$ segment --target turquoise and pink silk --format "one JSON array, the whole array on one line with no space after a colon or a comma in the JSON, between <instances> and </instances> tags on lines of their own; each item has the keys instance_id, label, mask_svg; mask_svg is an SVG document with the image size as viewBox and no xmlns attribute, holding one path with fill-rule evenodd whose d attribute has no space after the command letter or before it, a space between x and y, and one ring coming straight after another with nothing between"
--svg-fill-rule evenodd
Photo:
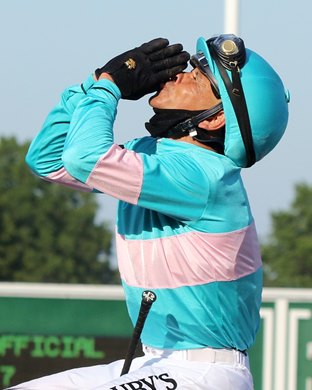
<instances>
[{"instance_id":1,"label":"turquoise and pink silk","mask_svg":"<svg viewBox=\"0 0 312 390\"><path fill-rule=\"evenodd\" d=\"M142 292L147 289L153 290L158 296L147 319L142 335L142 342L151 347L165 349L188 349L205 347L247 349L253 344L258 327L262 287L262 266L257 235L247 196L238 167L227 157L189 143L168 139L156 139L149 136L133 140L122 147L114 143L113 126L121 93L116 85L107 80L95 82L91 75L85 83L66 89L59 104L50 113L37 137L33 140L26 159L31 169L43 179L63 184L80 190L107 194L119 199L116 232L118 263L129 314L133 322L137 319Z\"/></svg>"}]
</instances>

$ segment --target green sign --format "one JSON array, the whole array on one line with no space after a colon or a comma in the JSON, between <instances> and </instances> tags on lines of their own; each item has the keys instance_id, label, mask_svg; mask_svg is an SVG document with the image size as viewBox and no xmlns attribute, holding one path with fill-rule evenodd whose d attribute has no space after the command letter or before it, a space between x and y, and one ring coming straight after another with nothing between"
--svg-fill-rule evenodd
<instances>
[{"instance_id":1,"label":"green sign","mask_svg":"<svg viewBox=\"0 0 312 390\"><path fill-rule=\"evenodd\" d=\"M0 377L2 382L2 386L5 387L38 377L73 368L106 363L125 357L127 347L129 340L124 338L112 337L87 337L47 335L17 335L11 334L0 336Z\"/></svg>"},{"instance_id":2,"label":"green sign","mask_svg":"<svg viewBox=\"0 0 312 390\"><path fill-rule=\"evenodd\" d=\"M0 389L38 377L73 368L106 363L125 357L132 330L132 326L127 313L122 291L120 287L109 286L39 285L34 284L0 283Z\"/></svg>"}]
</instances>

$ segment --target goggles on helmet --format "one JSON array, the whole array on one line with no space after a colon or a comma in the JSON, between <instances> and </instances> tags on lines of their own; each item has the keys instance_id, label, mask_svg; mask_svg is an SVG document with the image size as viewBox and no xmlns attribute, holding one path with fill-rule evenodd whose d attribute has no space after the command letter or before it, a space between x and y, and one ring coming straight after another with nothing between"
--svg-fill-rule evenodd
<instances>
[{"instance_id":1,"label":"goggles on helmet","mask_svg":"<svg viewBox=\"0 0 312 390\"><path fill-rule=\"evenodd\" d=\"M210 70L208 62L205 56L202 52L199 52L194 55L191 56L190 63L193 68L199 68L202 73L206 75L210 82L214 93L217 98L220 99L220 94L217 81L211 70Z\"/></svg>"},{"instance_id":2,"label":"goggles on helmet","mask_svg":"<svg viewBox=\"0 0 312 390\"><path fill-rule=\"evenodd\" d=\"M216 37L213 37L206 42L211 56L216 64L229 96L237 119L243 142L245 147L247 160L247 167L252 166L256 160L252 134L248 110L241 81L241 74L240 69L245 65L246 57L246 51L244 41L240 38L232 34L223 34ZM228 71L231 75L231 79L229 76Z\"/></svg>"},{"instance_id":3,"label":"goggles on helmet","mask_svg":"<svg viewBox=\"0 0 312 390\"><path fill-rule=\"evenodd\" d=\"M246 51L244 43L242 39L238 37L233 34L223 34L211 38L206 41L210 51L213 50L217 55L218 59L222 66L228 70L231 70L237 66L241 68L244 66L246 59Z\"/></svg>"}]
</instances>

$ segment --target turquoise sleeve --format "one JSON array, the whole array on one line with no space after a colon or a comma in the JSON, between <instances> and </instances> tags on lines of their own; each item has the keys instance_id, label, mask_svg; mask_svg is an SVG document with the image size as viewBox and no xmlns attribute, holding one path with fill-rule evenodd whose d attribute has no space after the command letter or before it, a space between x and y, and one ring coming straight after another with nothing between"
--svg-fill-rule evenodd
<instances>
[{"instance_id":1,"label":"turquoise sleeve","mask_svg":"<svg viewBox=\"0 0 312 390\"><path fill-rule=\"evenodd\" d=\"M93 86L89 90L85 97L79 103L73 115L64 147L63 158L64 167L69 174L81 182L85 183L100 157L106 153L114 143L113 126L117 111L117 105L121 96L120 91L114 83L108 80L100 80Z\"/></svg>"},{"instance_id":2,"label":"turquoise sleeve","mask_svg":"<svg viewBox=\"0 0 312 390\"><path fill-rule=\"evenodd\" d=\"M60 102L54 107L47 117L41 129L32 142L26 156L26 162L32 171L39 176L44 177L48 176L50 173L55 172L63 167L62 156L65 141L73 113L80 100L85 96L87 92L94 84L94 80L91 74L83 84L73 86L66 89L62 94Z\"/></svg>"}]
</instances>

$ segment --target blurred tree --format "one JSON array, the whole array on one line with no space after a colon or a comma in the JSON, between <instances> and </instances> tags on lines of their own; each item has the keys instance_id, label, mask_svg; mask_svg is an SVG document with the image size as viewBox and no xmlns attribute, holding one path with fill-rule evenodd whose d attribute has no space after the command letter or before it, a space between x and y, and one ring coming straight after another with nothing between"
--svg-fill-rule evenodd
<instances>
[{"instance_id":1,"label":"blurred tree","mask_svg":"<svg viewBox=\"0 0 312 390\"><path fill-rule=\"evenodd\" d=\"M112 232L105 223L96 223L95 219L98 206L94 194L79 192L44 181L31 174L24 161L28 143L18 144L15 138L0 138L0 281L13 281L69 283L120 283L116 269L111 267L109 260L112 238Z\"/></svg>"},{"instance_id":2,"label":"blurred tree","mask_svg":"<svg viewBox=\"0 0 312 390\"><path fill-rule=\"evenodd\" d=\"M312 287L312 188L305 184L297 184L295 190L295 198L289 210L272 213L272 233L267 243L262 246L262 252L264 264L264 285L278 287Z\"/></svg>"}]
</instances>

